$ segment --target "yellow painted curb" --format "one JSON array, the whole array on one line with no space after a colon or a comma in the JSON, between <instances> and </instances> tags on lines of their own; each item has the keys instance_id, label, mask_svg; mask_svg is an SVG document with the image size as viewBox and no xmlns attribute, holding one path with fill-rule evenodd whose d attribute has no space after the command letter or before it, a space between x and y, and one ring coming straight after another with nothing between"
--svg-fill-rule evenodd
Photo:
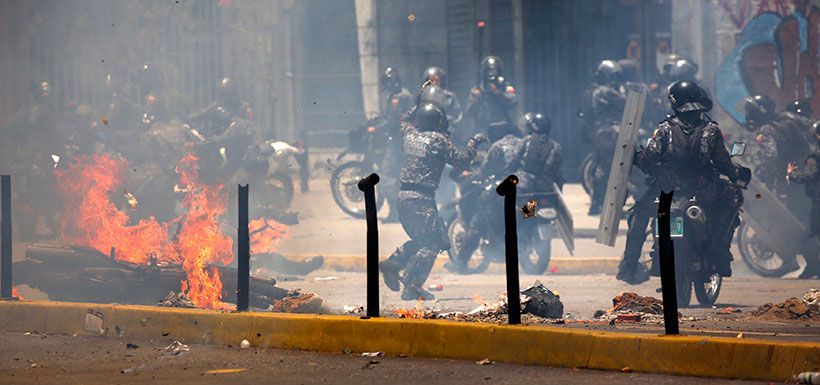
<instances>
[{"instance_id":1,"label":"yellow painted curb","mask_svg":"<svg viewBox=\"0 0 820 385\"><path fill-rule=\"evenodd\" d=\"M177 340L181 342L238 346L243 339L248 339L253 346L330 352L350 349L355 352L382 351L389 355L407 354L413 356L477 360L485 358L501 362L563 367L617 370L627 367L634 371L696 376L778 381L789 380L795 373L820 369L820 344L808 342L780 342L712 337L665 336L580 330L551 326L513 326L426 320L411 320L384 318L363 319L347 316L305 315L273 313L230 313L193 309L174 309L143 306L53 302L29 302L9 301L0 303L0 329L13 332L33 331L73 334L97 334L132 339ZM93 322L102 319L101 327Z\"/></svg>"},{"instance_id":2,"label":"yellow painted curb","mask_svg":"<svg viewBox=\"0 0 820 385\"><path fill-rule=\"evenodd\" d=\"M555 269L557 274L564 275L599 274L615 274L619 262L619 258L610 258L602 257L600 258L551 258L548 270ZM341 271L364 272L366 268L365 255L338 254L340 255L324 255L324 264L323 268L331 270ZM448 260L446 256L439 256L436 260L432 271L438 273L446 272L444 265ZM489 266L487 272L492 273L504 273L504 265L501 263L494 263ZM310 258L316 255L288 254L287 257L299 260ZM380 259L385 259L389 256L380 256Z\"/></svg>"}]
</instances>

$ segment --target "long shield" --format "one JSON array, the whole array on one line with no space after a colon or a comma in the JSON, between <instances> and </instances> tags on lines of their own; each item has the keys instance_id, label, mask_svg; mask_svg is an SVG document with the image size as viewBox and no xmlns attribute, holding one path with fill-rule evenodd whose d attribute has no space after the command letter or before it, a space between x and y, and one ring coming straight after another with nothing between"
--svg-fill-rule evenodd
<instances>
[{"instance_id":1,"label":"long shield","mask_svg":"<svg viewBox=\"0 0 820 385\"><path fill-rule=\"evenodd\" d=\"M629 179L633 161L637 138L646 99L646 93L635 91L630 91L627 96L610 172L596 239L596 243L614 246L629 184Z\"/></svg>"},{"instance_id":2,"label":"long shield","mask_svg":"<svg viewBox=\"0 0 820 385\"><path fill-rule=\"evenodd\" d=\"M787 262L797 254L820 249L820 242L811 237L805 224L796 217L791 212L775 193L770 190L759 180L753 179L749 184L744 196L743 213L743 220L754 229L758 239Z\"/></svg>"}]
</instances>

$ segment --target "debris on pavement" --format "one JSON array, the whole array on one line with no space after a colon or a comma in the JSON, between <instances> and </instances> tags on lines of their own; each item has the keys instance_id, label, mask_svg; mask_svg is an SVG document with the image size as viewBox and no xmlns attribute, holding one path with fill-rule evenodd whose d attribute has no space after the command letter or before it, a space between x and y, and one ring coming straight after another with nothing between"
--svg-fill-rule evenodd
<instances>
[{"instance_id":1,"label":"debris on pavement","mask_svg":"<svg viewBox=\"0 0 820 385\"><path fill-rule=\"evenodd\" d=\"M315 276L314 281L333 281L338 279L338 277L332 276L328 276L324 277L316 277Z\"/></svg>"},{"instance_id":2,"label":"debris on pavement","mask_svg":"<svg viewBox=\"0 0 820 385\"><path fill-rule=\"evenodd\" d=\"M103 315L101 312L88 309L85 317L84 326L84 330L91 333L101 334L101 335L105 333L105 329L103 327Z\"/></svg>"},{"instance_id":3,"label":"debris on pavement","mask_svg":"<svg viewBox=\"0 0 820 385\"><path fill-rule=\"evenodd\" d=\"M179 355L180 353L190 351L190 348L186 345L178 341L175 341L172 343L164 349L167 354L172 355Z\"/></svg>"},{"instance_id":4,"label":"debris on pavement","mask_svg":"<svg viewBox=\"0 0 820 385\"><path fill-rule=\"evenodd\" d=\"M163 299L158 302L157 306L162 307L189 308L195 308L194 304L187 297L183 292L170 291Z\"/></svg>"},{"instance_id":5,"label":"debris on pavement","mask_svg":"<svg viewBox=\"0 0 820 385\"><path fill-rule=\"evenodd\" d=\"M804 295L803 299L794 298L790 298L781 303L766 303L753 312L753 315L764 318L780 320L820 320L820 305L817 301L817 291L813 289Z\"/></svg>"},{"instance_id":6,"label":"debris on pavement","mask_svg":"<svg viewBox=\"0 0 820 385\"><path fill-rule=\"evenodd\" d=\"M139 348L139 344L138 346L137 344L128 342L127 344L126 342L126 349L135 349Z\"/></svg>"},{"instance_id":7,"label":"debris on pavement","mask_svg":"<svg viewBox=\"0 0 820 385\"><path fill-rule=\"evenodd\" d=\"M623 314L617 314L615 321L617 323L639 323L641 320L641 314L637 313L633 313L625 314L621 313Z\"/></svg>"},{"instance_id":8,"label":"debris on pavement","mask_svg":"<svg viewBox=\"0 0 820 385\"><path fill-rule=\"evenodd\" d=\"M803 372L798 374L796 379L798 384L805 384L820 385L820 372Z\"/></svg>"},{"instance_id":9,"label":"debris on pavement","mask_svg":"<svg viewBox=\"0 0 820 385\"><path fill-rule=\"evenodd\" d=\"M384 356L384 352L380 351L376 351L378 352L363 352L361 355L361 356L366 357L380 357Z\"/></svg>"},{"instance_id":10,"label":"debris on pavement","mask_svg":"<svg viewBox=\"0 0 820 385\"><path fill-rule=\"evenodd\" d=\"M434 284L436 285L430 284L427 289L430 291L442 291L444 287L444 285L440 284Z\"/></svg>"},{"instance_id":11,"label":"debris on pavement","mask_svg":"<svg viewBox=\"0 0 820 385\"><path fill-rule=\"evenodd\" d=\"M121 372L122 374L126 374L131 373L135 371L134 368L128 368L121 370Z\"/></svg>"},{"instance_id":12,"label":"debris on pavement","mask_svg":"<svg viewBox=\"0 0 820 385\"><path fill-rule=\"evenodd\" d=\"M661 300L648 296L644 297L632 292L621 292L613 298L613 307L607 311L608 314L629 313L640 313L662 315L663 313L663 304Z\"/></svg>"},{"instance_id":13,"label":"debris on pavement","mask_svg":"<svg viewBox=\"0 0 820 385\"><path fill-rule=\"evenodd\" d=\"M535 199L531 199L525 203L521 208L522 215L523 219L527 219L533 217L535 217L536 214L537 202Z\"/></svg>"},{"instance_id":14,"label":"debris on pavement","mask_svg":"<svg viewBox=\"0 0 820 385\"><path fill-rule=\"evenodd\" d=\"M374 367L374 365L376 365L380 363L380 361L376 360L371 360L367 362L366 362L362 369L370 369Z\"/></svg>"},{"instance_id":15,"label":"debris on pavement","mask_svg":"<svg viewBox=\"0 0 820 385\"><path fill-rule=\"evenodd\" d=\"M486 358L476 362L476 364L481 366L494 364L495 363L488 358Z\"/></svg>"},{"instance_id":16,"label":"debris on pavement","mask_svg":"<svg viewBox=\"0 0 820 385\"><path fill-rule=\"evenodd\" d=\"M245 349L251 348L250 347L250 343L247 339L243 339L240 344L240 348Z\"/></svg>"},{"instance_id":17,"label":"debris on pavement","mask_svg":"<svg viewBox=\"0 0 820 385\"><path fill-rule=\"evenodd\" d=\"M808 306L820 306L820 292L817 288L812 288L803 296L803 300L806 304Z\"/></svg>"},{"instance_id":18,"label":"debris on pavement","mask_svg":"<svg viewBox=\"0 0 820 385\"><path fill-rule=\"evenodd\" d=\"M522 300L522 313L528 313L545 318L562 318L564 307L558 295L547 288L541 282L537 281L533 285L521 292Z\"/></svg>"},{"instance_id":19,"label":"debris on pavement","mask_svg":"<svg viewBox=\"0 0 820 385\"><path fill-rule=\"evenodd\" d=\"M323 299L314 293L310 292L302 293L299 289L288 292L286 297L280 300L275 300L274 303L268 309L274 312L295 313L310 314L318 314L322 312L324 303Z\"/></svg>"}]
</instances>

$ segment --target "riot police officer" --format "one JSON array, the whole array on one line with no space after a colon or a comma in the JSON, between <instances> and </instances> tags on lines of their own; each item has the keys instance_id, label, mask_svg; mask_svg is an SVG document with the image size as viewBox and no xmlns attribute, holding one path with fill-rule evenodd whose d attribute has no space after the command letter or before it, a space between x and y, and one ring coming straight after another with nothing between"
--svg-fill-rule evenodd
<instances>
[{"instance_id":1,"label":"riot police officer","mask_svg":"<svg viewBox=\"0 0 820 385\"><path fill-rule=\"evenodd\" d=\"M476 132L486 133L490 132L490 127L503 125L514 126L514 111L517 105L517 95L514 86L505 79L503 73L503 64L500 58L496 56L488 56L481 62L481 75L480 84L472 88L465 114L475 120Z\"/></svg>"},{"instance_id":2,"label":"riot police officer","mask_svg":"<svg viewBox=\"0 0 820 385\"><path fill-rule=\"evenodd\" d=\"M601 211L616 141L619 130L619 126L625 104L625 96L621 90L620 85L622 77L622 68L618 63L612 60L604 60L599 63L594 73L595 85L589 94L591 114L590 123L587 127L587 134L593 145L596 162L594 175L592 180L591 203L588 215L598 215Z\"/></svg>"},{"instance_id":3,"label":"riot police officer","mask_svg":"<svg viewBox=\"0 0 820 385\"><path fill-rule=\"evenodd\" d=\"M812 204L810 212L810 230L813 237L820 239L820 122L814 122L813 127L815 144L811 152L805 160L801 168L794 166L789 167L787 174L787 180L804 185L806 194L811 200ZM803 272L798 277L805 280L820 275L820 251L816 251L815 256L805 255L807 265Z\"/></svg>"},{"instance_id":4,"label":"riot police officer","mask_svg":"<svg viewBox=\"0 0 820 385\"><path fill-rule=\"evenodd\" d=\"M775 110L775 103L772 99L765 95L754 95L746 98L744 103L745 117L744 128L749 131L757 134L763 126L773 121L776 117Z\"/></svg>"},{"instance_id":5,"label":"riot police officer","mask_svg":"<svg viewBox=\"0 0 820 385\"><path fill-rule=\"evenodd\" d=\"M738 187L722 181L719 176L724 175L732 182L740 181L748 183L752 174L748 168L734 164L724 144L722 133L716 123L707 119L704 114L712 108L712 102L704 90L692 81L674 82L669 89L669 100L675 115L659 124L646 148L636 153L635 164L653 179L652 188L667 191L678 188L687 193L697 194L698 200L703 203L710 221L710 248L714 271L725 277L731 276L731 254L729 249L734 231L739 223L738 213L744 199ZM625 253L619 278L629 278L630 268L633 275L639 255ZM645 230L645 224L640 231Z\"/></svg>"},{"instance_id":6,"label":"riot police officer","mask_svg":"<svg viewBox=\"0 0 820 385\"><path fill-rule=\"evenodd\" d=\"M762 180L769 188L788 195L790 188L783 185L788 164L796 165L803 161L810 152L809 137L808 133L812 124L810 118L812 111L810 105L804 101L797 100L788 104L785 111L776 116L769 122L761 126L756 139L760 147L759 156L759 165L755 171L756 176Z\"/></svg>"},{"instance_id":7,"label":"riot police officer","mask_svg":"<svg viewBox=\"0 0 820 385\"><path fill-rule=\"evenodd\" d=\"M449 138L446 114L433 104L427 102L407 113L402 127L403 139L403 162L400 178L401 185L397 200L398 216L403 228L410 239L401 246L386 260L380 263L385 283L392 291L400 290L400 283L404 286L401 296L403 300L432 299L433 295L425 290L423 286L431 270L438 253L449 248L445 226L438 213L435 196L445 164L465 164L475 157L477 145L484 140L480 136L472 138L464 149L457 149ZM402 270L404 275L398 276Z\"/></svg>"},{"instance_id":8,"label":"riot police officer","mask_svg":"<svg viewBox=\"0 0 820 385\"><path fill-rule=\"evenodd\" d=\"M563 186L564 181L561 170L563 158L561 145L550 137L551 127L551 120L545 114L529 112L522 115L518 122L518 129L524 134L521 161L521 170L519 174L519 185L523 184L523 189L533 192L542 191L549 191L555 183L559 188Z\"/></svg>"},{"instance_id":9,"label":"riot police officer","mask_svg":"<svg viewBox=\"0 0 820 385\"><path fill-rule=\"evenodd\" d=\"M381 188L381 192L388 200L390 208L390 213L386 221L393 222L397 221L396 198L398 187L397 183L402 163L402 153L401 118L415 103L415 96L403 87L399 71L393 67L389 66L383 70L381 77L382 90L385 94L383 113L383 127L388 137L387 147L384 156Z\"/></svg>"}]
</instances>

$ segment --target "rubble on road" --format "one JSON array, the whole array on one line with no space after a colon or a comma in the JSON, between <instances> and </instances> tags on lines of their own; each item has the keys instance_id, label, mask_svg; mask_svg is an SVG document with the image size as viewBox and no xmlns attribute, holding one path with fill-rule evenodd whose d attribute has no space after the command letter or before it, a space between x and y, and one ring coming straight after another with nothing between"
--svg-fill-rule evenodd
<instances>
[{"instance_id":1,"label":"rubble on road","mask_svg":"<svg viewBox=\"0 0 820 385\"><path fill-rule=\"evenodd\" d=\"M558 295L547 288L541 282L536 281L534 285L521 292L522 313L528 313L545 318L562 318L564 307Z\"/></svg>"},{"instance_id":2,"label":"rubble on road","mask_svg":"<svg viewBox=\"0 0 820 385\"><path fill-rule=\"evenodd\" d=\"M790 298L781 303L766 303L753 312L754 316L765 318L781 320L796 320L800 321L811 320L820 320L820 292L815 289L811 289L804 295L802 299L794 298Z\"/></svg>"},{"instance_id":3,"label":"rubble on road","mask_svg":"<svg viewBox=\"0 0 820 385\"><path fill-rule=\"evenodd\" d=\"M662 315L663 313L663 304L661 300L648 296L644 297L632 292L621 292L612 299L613 307L608 310L607 314L613 315L629 313L649 314Z\"/></svg>"},{"instance_id":4,"label":"rubble on road","mask_svg":"<svg viewBox=\"0 0 820 385\"><path fill-rule=\"evenodd\" d=\"M268 310L275 312L313 314L318 314L323 312L324 300L314 293L310 292L302 293L299 289L295 289L288 292L288 294L282 300L275 300Z\"/></svg>"},{"instance_id":5,"label":"rubble on road","mask_svg":"<svg viewBox=\"0 0 820 385\"><path fill-rule=\"evenodd\" d=\"M157 304L157 306L162 307L189 308L195 308L194 304L188 299L186 295L182 292L169 291L169 293L161 300Z\"/></svg>"},{"instance_id":6,"label":"rubble on road","mask_svg":"<svg viewBox=\"0 0 820 385\"><path fill-rule=\"evenodd\" d=\"M190 348L186 345L178 341L175 341L172 343L164 349L166 353L166 354L173 355L179 355L180 353L190 351Z\"/></svg>"}]
</instances>

